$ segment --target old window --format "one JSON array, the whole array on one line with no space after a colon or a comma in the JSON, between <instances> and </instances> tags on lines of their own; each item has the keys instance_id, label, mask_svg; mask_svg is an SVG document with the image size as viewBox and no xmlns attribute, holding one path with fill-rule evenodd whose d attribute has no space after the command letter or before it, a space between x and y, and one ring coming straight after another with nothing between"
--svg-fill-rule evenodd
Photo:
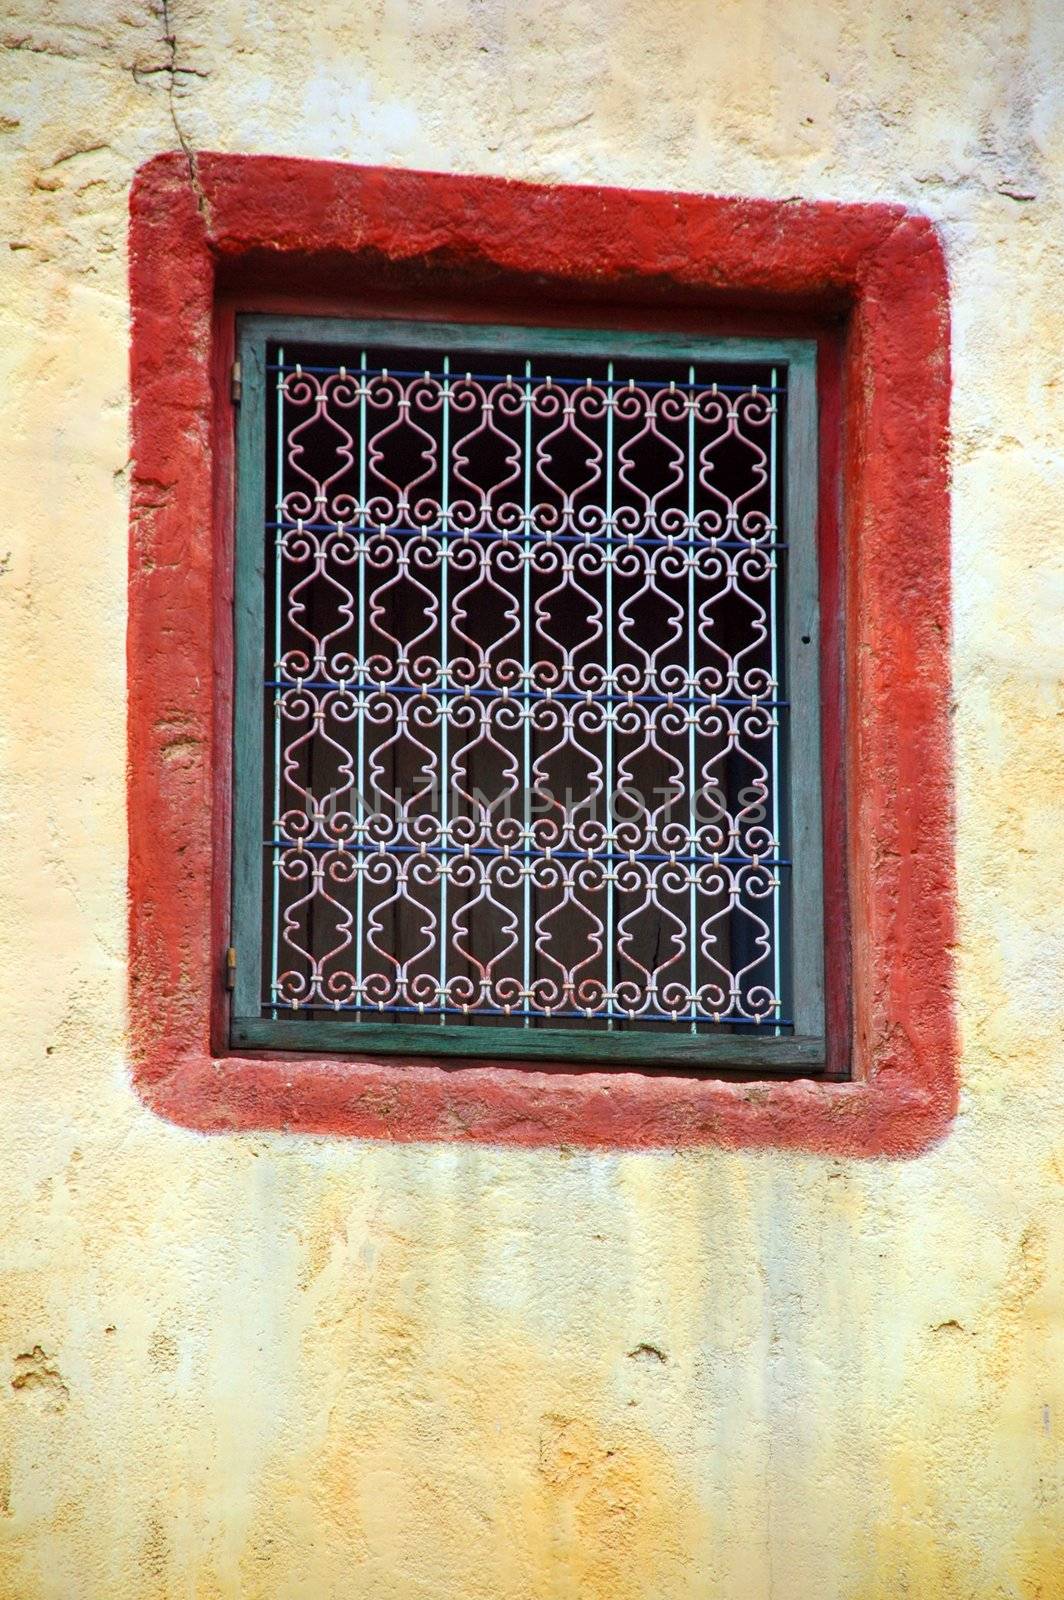
<instances>
[{"instance_id":1,"label":"old window","mask_svg":"<svg viewBox=\"0 0 1064 1600\"><path fill-rule=\"evenodd\" d=\"M824 1058L817 588L815 345L801 341L712 340L615 332L251 316L241 319L238 467L232 1044L243 1047L815 1071Z\"/></svg>"},{"instance_id":2,"label":"old window","mask_svg":"<svg viewBox=\"0 0 1064 1600\"><path fill-rule=\"evenodd\" d=\"M957 1093L949 647L949 284L935 227L900 207L729 198L511 182L255 156L199 154L195 191L181 152L154 157L137 172L130 203L132 446L129 609L130 1061L136 1092L159 1114L196 1129L292 1129L360 1137L628 1147L757 1144L876 1156L922 1150L951 1124ZM272 985L300 964L285 931L298 883L282 880L273 775L298 736L283 720L276 764L276 660L297 646L296 621L321 638L335 675L312 681L360 687L327 634L371 623L368 605L330 620L308 584L302 613L285 620L295 576L282 576L283 651L275 646L278 521L275 503L304 482L284 460L278 497L278 375L299 361L311 377L437 372L448 380L442 411L413 412L443 463L441 427L475 429L450 401L453 379L483 373L533 388L628 390L775 394L775 431L741 420L693 476L673 485L661 433L688 455L682 419L662 417L620 464L626 425L614 405L608 466L604 415L578 424L603 453L597 482L583 491L559 452L532 504L572 495L574 533L588 544L598 514L602 548L612 553L613 673L675 612L647 592L621 630L620 544L670 539L706 558L714 505L735 525L751 507L774 519L777 727L762 781L775 778L778 809L741 796L739 743L716 763L720 784L772 816L780 882L758 906L779 950L779 1013L724 1011L742 935L714 913L709 880L696 881L694 1016L664 988L691 971L690 949L664 969L692 915L666 883L648 909L660 932L621 928L622 804L613 847L612 996L606 974L606 894L576 885L603 926L603 952L587 940L578 1017L520 1015L510 997L481 1019L453 978L479 974L466 956L483 916L498 917L488 977L550 978L581 914L540 925L556 942L522 941L523 895L469 909L469 936L451 926L446 972L458 1009L424 1011L358 1010L326 988L327 1008L277 998ZM362 931L350 886L334 880L335 935L294 922L292 938L328 973L394 973L410 913L400 899L369 943L366 899L381 892L363 871ZM696 563L694 610L666 571L653 584L697 618L706 601L713 625L694 631L695 673L669 642L653 668L709 698L715 641L741 673L738 599ZM499 406L492 419L521 452L510 488L503 459L470 444L469 477L494 491L478 532L522 540L525 437ZM356 497L325 516L366 545L356 510L364 442L361 402L323 405L351 438L334 462ZM536 610L537 563L552 559L542 521L545 554L529 562L530 628L556 637L529 647L529 661L551 663L587 612ZM385 325L241 318L239 313L342 305ZM528 678L530 757L538 760L555 709ZM351 565L325 560L355 598L383 584L362 550ZM319 457L334 429L322 418L301 434L303 466L332 493ZM675 829L658 855L684 855L683 798L654 822ZM556 894L538 866L528 885L533 927ZM743 455L758 481L741 505L711 500L709 482L737 502ZM379 465L409 497L417 472L397 478L397 429ZM226 391L235 345L244 362L244 394L234 413ZM704 770L721 735L697 721L695 767ZM363 774L352 816L366 841L373 791ZM627 529L619 514L640 486L654 512ZM233 481L239 485L239 604L233 608ZM464 654L441 612L430 656ZM488 332L426 326L431 304ZM695 458L723 430L695 411ZM612 761L623 727L616 693L591 697L612 711ZM504 330L540 307L554 331ZM605 623L599 642L572 661L605 671ZM606 733L580 722L580 747L604 754ZM516 915L520 968L506 951L505 909ZM532 406L532 470L549 424ZM580 569L580 588L604 606L606 584ZM333 718L339 761L359 728ZM705 830L695 838L694 862L721 855ZM813 661L815 590L820 604L819 697ZM820 1024L820 906L822 902L826 1028ZM440 934L419 967L438 983ZM448 559L448 614L464 572ZM332 786L324 751L309 792ZM827 852L818 894L817 805ZM762 604L752 565L735 582ZM448 917L467 887L448 876ZM501 537L492 577L508 592ZM664 523L666 510L692 526L689 540ZM815 788L818 698L823 798ZM508 731L501 746L523 762L524 744ZM390 871L399 850L377 853L373 871ZM751 342L709 340L725 324ZM458 494L448 436L448 503ZM361 756L379 734L366 715ZM720 788L699 811L710 826ZM522 663L524 636L502 650ZM516 528L497 513L516 500ZM439 760L436 730L421 742Z\"/></svg>"}]
</instances>

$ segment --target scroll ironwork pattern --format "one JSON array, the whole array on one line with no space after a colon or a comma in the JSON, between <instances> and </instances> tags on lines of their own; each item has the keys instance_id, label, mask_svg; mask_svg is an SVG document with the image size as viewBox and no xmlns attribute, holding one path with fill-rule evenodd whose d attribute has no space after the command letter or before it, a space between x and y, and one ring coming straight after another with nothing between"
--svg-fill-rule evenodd
<instances>
[{"instance_id":1,"label":"scroll ironwork pattern","mask_svg":"<svg viewBox=\"0 0 1064 1600\"><path fill-rule=\"evenodd\" d=\"M355 1020L625 1029L787 1029L786 870L781 784L787 710L781 678L785 548L777 508L786 393L775 369L630 363L393 350L272 349L268 440L265 857L263 1016L347 1013Z\"/></svg>"}]
</instances>

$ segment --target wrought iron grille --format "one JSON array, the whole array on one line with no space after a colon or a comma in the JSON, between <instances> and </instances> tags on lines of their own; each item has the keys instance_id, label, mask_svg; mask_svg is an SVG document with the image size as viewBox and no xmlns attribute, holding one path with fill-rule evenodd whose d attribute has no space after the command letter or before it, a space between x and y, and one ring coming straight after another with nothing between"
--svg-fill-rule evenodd
<instances>
[{"instance_id":1,"label":"wrought iron grille","mask_svg":"<svg viewBox=\"0 0 1064 1600\"><path fill-rule=\"evenodd\" d=\"M378 1047L435 1049L442 1037L474 1054L506 1035L510 1055L535 1038L537 1055L603 1039L645 1057L670 1036L695 1054L708 1038L786 1040L796 1035L794 734L793 496L787 493L794 361L727 349L714 356L632 336L585 336L382 324L323 340L313 324L261 334L255 348L262 413L242 438L242 527L252 527L255 698L239 702L255 722L254 845L244 828L244 856L258 923L256 993L246 1015L262 1024L344 1023Z\"/></svg>"}]
</instances>

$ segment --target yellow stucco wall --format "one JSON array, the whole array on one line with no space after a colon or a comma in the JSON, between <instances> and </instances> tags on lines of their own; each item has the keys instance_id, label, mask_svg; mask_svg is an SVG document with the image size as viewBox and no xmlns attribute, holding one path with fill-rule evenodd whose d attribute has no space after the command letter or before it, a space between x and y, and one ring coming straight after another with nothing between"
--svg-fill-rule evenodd
<instances>
[{"instance_id":1,"label":"yellow stucco wall","mask_svg":"<svg viewBox=\"0 0 1064 1600\"><path fill-rule=\"evenodd\" d=\"M1052 720L1060 665L1064 484L1058 440L1064 423L1064 9L1058 0L366 0L169 0L169 24L144 0L2 0L0 347L2 721L0 1155L0 1596L5 1600L274 1597L327 1600L1047 1600L1064 1595L1062 1262L1064 1153L1060 731ZM134 167L178 138L193 146L740 194L902 200L936 219L946 241L955 300L954 522L963 1094L946 1142L909 1164L707 1152L612 1155L374 1144L276 1136L203 1138L156 1120L130 1090L125 1047L124 639L127 519L126 200Z\"/></svg>"}]
</instances>

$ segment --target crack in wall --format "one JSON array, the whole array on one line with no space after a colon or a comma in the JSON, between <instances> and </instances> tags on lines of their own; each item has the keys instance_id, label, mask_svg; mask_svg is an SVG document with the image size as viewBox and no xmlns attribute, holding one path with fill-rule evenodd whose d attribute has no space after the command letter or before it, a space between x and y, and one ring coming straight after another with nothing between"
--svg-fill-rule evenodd
<instances>
[{"instance_id":1,"label":"crack in wall","mask_svg":"<svg viewBox=\"0 0 1064 1600\"><path fill-rule=\"evenodd\" d=\"M167 75L167 98L170 117L178 143L186 159L190 182L199 212L206 224L210 223L208 200L199 179L195 151L182 126L177 113L176 96L177 81L179 77L189 76L202 77L206 75L179 65L177 36L171 24L169 0L160 0L161 12L153 14L161 17L163 29L163 42L168 54L168 61L159 70Z\"/></svg>"}]
</instances>

